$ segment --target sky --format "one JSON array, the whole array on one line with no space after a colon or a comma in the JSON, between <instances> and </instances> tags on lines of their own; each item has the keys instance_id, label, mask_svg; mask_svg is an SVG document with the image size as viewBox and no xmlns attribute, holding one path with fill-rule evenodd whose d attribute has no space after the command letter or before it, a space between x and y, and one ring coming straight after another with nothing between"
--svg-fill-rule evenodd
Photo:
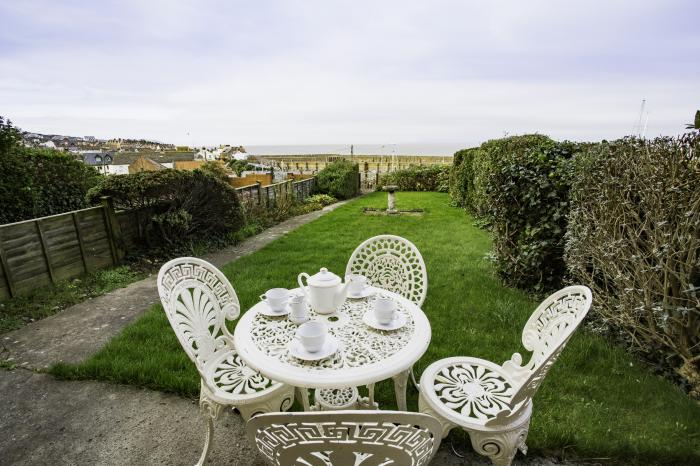
<instances>
[{"instance_id":1,"label":"sky","mask_svg":"<svg viewBox=\"0 0 700 466\"><path fill-rule=\"evenodd\" d=\"M557 139L588 140L612 139L633 133L645 98L646 136L677 134L700 107L700 3L696 0L574 0L350 1L318 0L196 1L172 0L73 1L0 0L0 113L25 130L46 133L143 138L189 145L238 144L347 144L448 143L467 147L504 134L545 133Z\"/></svg>"}]
</instances>

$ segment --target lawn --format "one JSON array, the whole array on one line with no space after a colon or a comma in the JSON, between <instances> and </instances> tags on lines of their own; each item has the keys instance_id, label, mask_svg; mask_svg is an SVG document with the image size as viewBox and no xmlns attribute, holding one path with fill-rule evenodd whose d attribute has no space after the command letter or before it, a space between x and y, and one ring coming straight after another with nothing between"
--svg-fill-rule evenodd
<instances>
[{"instance_id":1,"label":"lawn","mask_svg":"<svg viewBox=\"0 0 700 466\"><path fill-rule=\"evenodd\" d=\"M388 217L363 215L362 206L383 207L387 199L384 194L377 193L356 200L290 233L257 252L227 265L222 269L237 291L243 309L249 308L266 289L277 286L296 287L296 275L302 271L313 273L323 266L340 274L354 248L365 239L378 234L396 234L407 238L416 244L426 261L429 279L429 289L424 309L431 322L433 333L429 350L416 366L417 373L437 359L457 355L470 355L501 362L517 351L522 352L520 337L523 326L538 303L524 293L502 286L485 257L490 249L489 234L471 225L472 221L462 210L450 207L448 195L435 193L397 193L398 208L425 208L423 217ZM580 458L596 458L599 462L649 464L700 464L700 407L670 382L652 374L630 354L582 328L577 331L537 394L528 442L531 454L541 453ZM64 378L91 378L144 386L189 395L197 395L199 387L198 377L194 367L181 349L159 305L125 330L90 360L78 366L58 365L51 372ZM392 384L385 382L378 385L377 398L383 408L395 407ZM417 392L409 387L409 409L417 409ZM452 438L459 442L467 442L463 433L453 431Z\"/></svg>"}]
</instances>

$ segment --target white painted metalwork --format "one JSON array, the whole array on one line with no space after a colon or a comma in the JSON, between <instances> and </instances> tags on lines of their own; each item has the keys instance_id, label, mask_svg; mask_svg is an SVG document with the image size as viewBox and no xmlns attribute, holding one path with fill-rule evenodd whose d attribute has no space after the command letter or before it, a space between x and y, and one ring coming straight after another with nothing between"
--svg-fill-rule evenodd
<instances>
[{"instance_id":1,"label":"white painted metalwork","mask_svg":"<svg viewBox=\"0 0 700 466\"><path fill-rule=\"evenodd\" d=\"M353 274L365 275L373 286L397 293L413 302L418 306L422 306L426 296L428 287L428 280L426 267L422 257L415 245L406 239L395 235L380 235L368 239L359 245L352 254L346 268L346 275Z\"/></svg>"},{"instance_id":2,"label":"white painted metalwork","mask_svg":"<svg viewBox=\"0 0 700 466\"><path fill-rule=\"evenodd\" d=\"M359 398L359 393L356 387L348 387L344 388L328 388L315 390L314 398L316 405L322 411L356 409Z\"/></svg>"},{"instance_id":3,"label":"white painted metalwork","mask_svg":"<svg viewBox=\"0 0 700 466\"><path fill-rule=\"evenodd\" d=\"M268 463L277 466L301 465L376 466L380 465L407 466L421 466L429 463L441 443L441 424L433 417L423 414L393 411L335 411L331 412L263 414L250 419L246 428L248 437Z\"/></svg>"},{"instance_id":4,"label":"white painted metalwork","mask_svg":"<svg viewBox=\"0 0 700 466\"><path fill-rule=\"evenodd\" d=\"M525 442L529 427L533 397L545 376L590 308L592 301L591 291L586 286L571 286L556 292L539 305L524 327L522 341L525 348L532 353L530 361L523 366L521 354L516 353L502 365L472 357L454 357L440 360L430 365L422 375L420 385L419 410L441 420L445 437L451 428L459 426L469 433L473 447L478 453L490 457L494 465L509 465L519 448L524 454L527 450Z\"/></svg>"},{"instance_id":5,"label":"white painted metalwork","mask_svg":"<svg viewBox=\"0 0 700 466\"><path fill-rule=\"evenodd\" d=\"M289 409L293 401L294 389L266 377L247 366L236 352L232 336L226 325L226 321L236 319L240 312L240 305L234 289L224 275L216 267L198 258L184 257L167 262L160 270L157 282L160 298L167 317L181 345L196 367L201 378L200 407L206 430L205 445L198 466L206 461L213 440L213 421L217 419L222 407L226 405L236 407L246 420L255 414Z\"/></svg>"},{"instance_id":6,"label":"white painted metalwork","mask_svg":"<svg viewBox=\"0 0 700 466\"><path fill-rule=\"evenodd\" d=\"M379 235L366 240L357 247L349 259L346 269L346 274L359 274L367 277L372 285L400 294L422 308L427 294L428 284L427 270L421 254L415 245L405 238L393 235ZM410 376L414 386L418 387L412 366Z\"/></svg>"},{"instance_id":7,"label":"white painted metalwork","mask_svg":"<svg viewBox=\"0 0 700 466\"><path fill-rule=\"evenodd\" d=\"M286 317L267 317L257 312L258 307L265 304L259 302L241 317L234 333L234 342L239 354L246 364L268 377L300 388L344 388L370 384L394 377L398 405L405 411L405 383L409 368L426 352L431 336L431 329L427 318L417 305L396 293L384 292L397 302L397 311L405 315L408 323L396 331L382 331L368 327L362 320L364 313L373 308L374 296L361 299L347 300L336 313L322 315L310 310L310 319L325 322L331 334L338 340L340 347L334 355L320 361L305 361L295 358L289 353L288 346L298 327ZM308 397L304 403L303 396L302 401L308 410Z\"/></svg>"}]
</instances>

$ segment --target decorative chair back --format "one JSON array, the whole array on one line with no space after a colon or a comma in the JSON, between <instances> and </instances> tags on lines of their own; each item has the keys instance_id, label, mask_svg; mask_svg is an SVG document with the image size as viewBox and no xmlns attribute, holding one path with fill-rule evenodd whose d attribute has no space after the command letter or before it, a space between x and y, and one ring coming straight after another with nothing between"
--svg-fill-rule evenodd
<instances>
[{"instance_id":1,"label":"decorative chair back","mask_svg":"<svg viewBox=\"0 0 700 466\"><path fill-rule=\"evenodd\" d=\"M240 315L240 305L236 294L230 283L219 269L206 261L190 257L183 257L167 262L160 270L157 281L160 298L167 317L180 343L201 374L206 363L221 350L232 348L233 342L232 336L226 326L226 319L234 320Z\"/></svg>"},{"instance_id":2,"label":"decorative chair back","mask_svg":"<svg viewBox=\"0 0 700 466\"><path fill-rule=\"evenodd\" d=\"M533 397L550 368L554 363L564 348L570 337L583 320L592 305L592 297L591 290L585 286L577 285L564 288L556 292L543 301L531 316L524 328L522 339L524 347L532 353L531 359L525 366L521 366L522 360L520 354L516 353L511 360L506 362L503 366L510 374L514 380L520 384L510 403L511 408L515 411L527 401Z\"/></svg>"},{"instance_id":3,"label":"decorative chair back","mask_svg":"<svg viewBox=\"0 0 700 466\"><path fill-rule=\"evenodd\" d=\"M427 294L428 281L426 267L421 254L414 244L402 237L391 235L380 235L368 239L359 245L352 254L346 268L346 274L361 274L367 277L372 285L397 293L421 307Z\"/></svg>"},{"instance_id":4,"label":"decorative chair back","mask_svg":"<svg viewBox=\"0 0 700 466\"><path fill-rule=\"evenodd\" d=\"M246 427L248 438L272 465L295 465L374 466L384 465L405 466L427 465L438 448L442 437L442 429L438 420L430 415L395 411L351 411L280 413L261 414L250 419Z\"/></svg>"}]
</instances>

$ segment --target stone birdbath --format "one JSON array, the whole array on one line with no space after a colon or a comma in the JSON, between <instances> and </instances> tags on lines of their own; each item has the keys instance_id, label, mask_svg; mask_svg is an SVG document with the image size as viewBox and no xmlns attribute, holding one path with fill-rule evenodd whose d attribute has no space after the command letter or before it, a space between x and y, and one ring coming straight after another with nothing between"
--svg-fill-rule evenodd
<instances>
[{"instance_id":1,"label":"stone birdbath","mask_svg":"<svg viewBox=\"0 0 700 466\"><path fill-rule=\"evenodd\" d=\"M395 207L395 193L398 189L398 186L394 185L388 185L383 187L384 191L388 192L388 200L387 213L396 213L397 211Z\"/></svg>"}]
</instances>

